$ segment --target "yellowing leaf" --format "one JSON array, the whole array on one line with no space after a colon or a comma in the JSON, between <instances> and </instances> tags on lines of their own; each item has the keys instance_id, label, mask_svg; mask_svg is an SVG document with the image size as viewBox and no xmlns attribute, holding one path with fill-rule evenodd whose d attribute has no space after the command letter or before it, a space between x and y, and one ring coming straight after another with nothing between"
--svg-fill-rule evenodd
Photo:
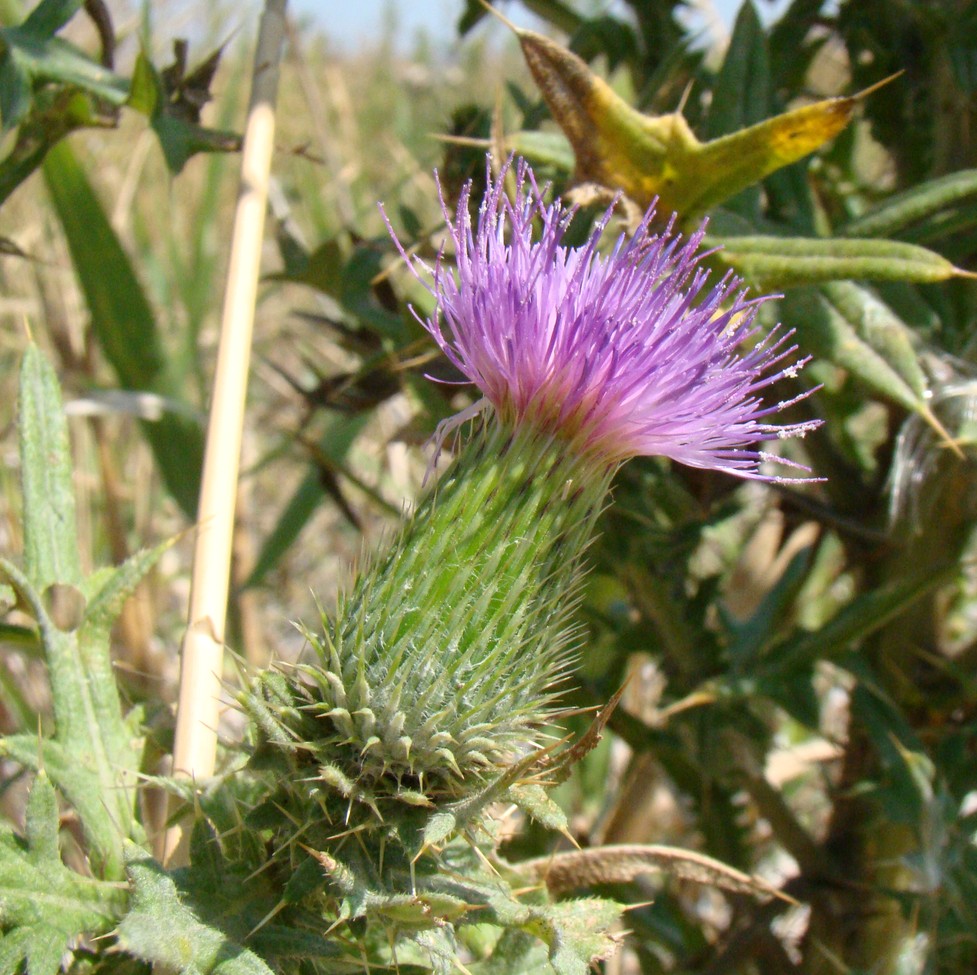
<instances>
[{"instance_id":1,"label":"yellowing leaf","mask_svg":"<svg viewBox=\"0 0 977 975\"><path fill-rule=\"evenodd\" d=\"M657 116L644 115L626 103L578 57L548 38L529 31L516 30L526 61L553 115L566 134L575 152L575 179L622 190L644 208L657 196L660 211L697 216L780 168L798 160L837 135L850 121L854 107L873 88L854 96L828 99L796 109L709 142L699 141L680 112Z\"/></svg>"}]
</instances>

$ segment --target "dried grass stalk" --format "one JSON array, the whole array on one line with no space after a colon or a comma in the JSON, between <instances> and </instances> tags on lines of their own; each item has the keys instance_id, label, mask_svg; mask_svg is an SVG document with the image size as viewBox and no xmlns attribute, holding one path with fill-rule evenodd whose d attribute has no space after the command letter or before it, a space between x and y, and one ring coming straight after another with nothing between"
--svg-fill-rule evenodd
<instances>
[{"instance_id":1,"label":"dried grass stalk","mask_svg":"<svg viewBox=\"0 0 977 975\"><path fill-rule=\"evenodd\" d=\"M224 643L236 496L253 326L275 126L275 106L284 35L287 0L266 0L260 23L253 71L251 95L242 148L240 190L236 207L199 506L187 630L181 650L181 670L173 764L173 773L199 779L211 777L215 767ZM166 833L164 859L172 867L186 862L186 835L178 824Z\"/></svg>"}]
</instances>

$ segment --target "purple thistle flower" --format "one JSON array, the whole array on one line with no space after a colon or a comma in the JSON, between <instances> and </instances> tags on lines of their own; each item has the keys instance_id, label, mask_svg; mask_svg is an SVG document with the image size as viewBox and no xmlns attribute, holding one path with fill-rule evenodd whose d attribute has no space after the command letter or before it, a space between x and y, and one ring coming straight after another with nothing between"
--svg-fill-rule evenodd
<instances>
[{"instance_id":1,"label":"purple thistle flower","mask_svg":"<svg viewBox=\"0 0 977 975\"><path fill-rule=\"evenodd\" d=\"M766 459L795 468L800 466L755 448L756 443L802 435L820 422L776 425L766 419L808 394L765 407L759 393L783 376L794 376L808 359L784 365L798 347L787 344L792 333L773 331L742 352L739 347L760 333L754 317L765 298L749 299L731 272L707 292L708 271L700 266L704 226L686 240L672 232L674 217L663 234L651 234L652 207L630 239L621 235L610 254L600 254L598 245L614 205L607 210L584 246L575 249L561 243L574 211L556 201L548 206L528 164L520 159L515 166L516 199L509 201L503 190L511 159L493 182L491 175L474 230L469 212L470 182L463 190L453 218L442 196L441 204L455 248L455 271L440 256L433 270L404 254L415 276L424 281L419 267L433 276L433 285L426 285L438 302L438 313L424 324L448 359L483 393L483 399L448 422L438 437L489 406L511 427L529 426L564 440L600 464L614 465L634 455L661 455L690 466L715 469L750 478L780 480L759 470ZM534 241L533 225L538 218L542 230Z\"/></svg>"}]
</instances>

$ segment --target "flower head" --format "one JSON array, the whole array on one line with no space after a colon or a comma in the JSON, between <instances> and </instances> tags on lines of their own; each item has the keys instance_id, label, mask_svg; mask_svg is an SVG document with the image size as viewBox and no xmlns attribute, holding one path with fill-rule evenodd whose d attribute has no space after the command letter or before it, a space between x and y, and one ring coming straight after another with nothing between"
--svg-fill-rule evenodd
<instances>
[{"instance_id":1,"label":"flower head","mask_svg":"<svg viewBox=\"0 0 977 975\"><path fill-rule=\"evenodd\" d=\"M435 317L423 323L449 360L482 391L483 399L458 419L491 405L504 423L517 427L528 425L571 442L574 448L610 466L637 455L662 455L688 465L764 479L759 466L766 459L791 464L756 448L759 442L801 435L817 423L776 425L766 419L797 399L764 406L759 393L784 375L793 375L807 360L784 365L797 349L788 343L791 333L774 331L759 340L755 317L763 298L749 299L732 273L707 290L709 271L701 266L704 226L686 240L669 226L662 235L651 233L652 208L630 238L622 235L608 254L597 249L613 207L608 210L582 248L562 243L575 209L545 201L528 164L516 161L514 201L503 190L511 159L494 180L490 176L475 228L469 213L470 182L463 190L454 217L441 199L455 253L454 270L441 256L432 270L413 257L407 260L419 279L427 269L438 308ZM750 349L739 351L750 338L756 340Z\"/></svg>"}]
</instances>

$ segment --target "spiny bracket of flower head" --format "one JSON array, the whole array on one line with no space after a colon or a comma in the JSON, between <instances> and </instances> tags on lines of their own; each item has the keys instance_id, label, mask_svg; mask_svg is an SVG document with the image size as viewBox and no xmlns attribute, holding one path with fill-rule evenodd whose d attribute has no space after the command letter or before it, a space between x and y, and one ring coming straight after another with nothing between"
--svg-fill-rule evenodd
<instances>
[{"instance_id":1,"label":"spiny bracket of flower head","mask_svg":"<svg viewBox=\"0 0 977 975\"><path fill-rule=\"evenodd\" d=\"M259 730L261 759L278 766L297 791L310 797L309 815L327 816L344 828L379 826L413 810L436 811L482 791L539 744L539 726L553 714L558 689L577 641L573 613L578 597L581 561L608 488L609 472L597 477L578 459L532 431L514 434L488 419L421 504L390 549L362 571L332 620L323 618L324 635L307 633L315 662L261 678L244 703Z\"/></svg>"},{"instance_id":2,"label":"spiny bracket of flower head","mask_svg":"<svg viewBox=\"0 0 977 975\"><path fill-rule=\"evenodd\" d=\"M764 298L749 299L741 281L730 273L709 289L709 270L702 266L704 226L686 239L672 232L674 220L662 234L652 233L653 206L629 238L622 234L607 254L598 249L613 208L608 209L583 247L571 248L562 241L575 210L544 199L548 187L539 187L528 164L510 157L493 180L490 169L476 227L469 212L470 183L463 191L454 215L442 204L454 252L453 269L441 254L433 269L401 250L406 263L437 299L437 315L422 322L446 356L484 395L474 409L491 407L506 426L533 428L564 442L598 471L637 455L665 456L684 464L762 480L793 480L760 470L767 461L797 469L800 465L757 448L757 443L800 437L820 423L775 424L768 419L807 396L808 392L766 406L760 394L783 377L795 377L808 359L793 360L792 333L776 329L762 337L754 319ZM513 200L504 191L510 171L516 186Z\"/></svg>"}]
</instances>

